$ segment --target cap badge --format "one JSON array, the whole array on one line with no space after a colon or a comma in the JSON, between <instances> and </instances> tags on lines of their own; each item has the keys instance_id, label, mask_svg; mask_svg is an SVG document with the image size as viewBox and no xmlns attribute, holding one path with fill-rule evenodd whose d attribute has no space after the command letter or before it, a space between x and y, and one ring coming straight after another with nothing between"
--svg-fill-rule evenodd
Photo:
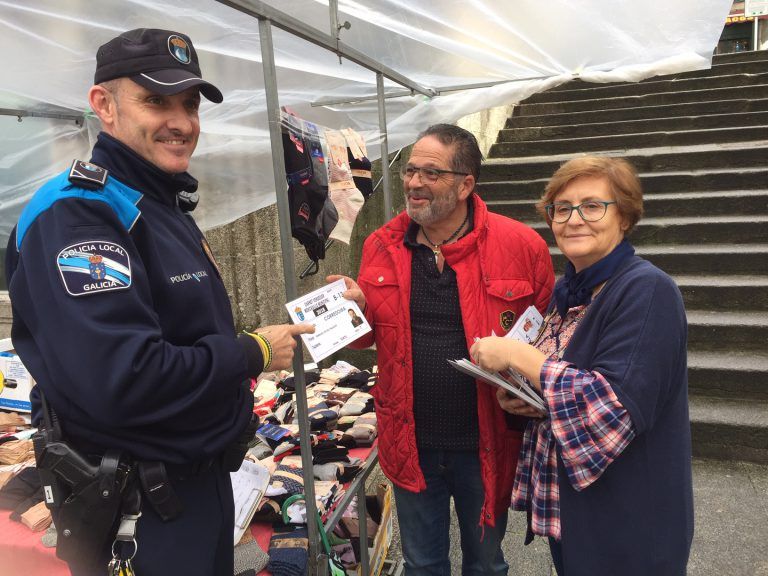
<instances>
[{"instance_id":1,"label":"cap badge","mask_svg":"<svg viewBox=\"0 0 768 576\"><path fill-rule=\"evenodd\" d=\"M191 52L188 44L184 39L177 35L171 35L168 39L168 48L171 55L178 61L183 64L189 64L191 61Z\"/></svg>"}]
</instances>

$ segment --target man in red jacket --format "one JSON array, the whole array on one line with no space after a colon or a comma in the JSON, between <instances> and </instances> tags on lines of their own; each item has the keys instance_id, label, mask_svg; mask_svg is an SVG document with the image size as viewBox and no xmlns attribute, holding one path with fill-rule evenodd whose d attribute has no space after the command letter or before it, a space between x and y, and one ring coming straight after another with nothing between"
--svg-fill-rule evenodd
<instances>
[{"instance_id":1,"label":"man in red jacket","mask_svg":"<svg viewBox=\"0 0 768 576\"><path fill-rule=\"evenodd\" d=\"M507 421L495 398L495 390L453 369L445 360L466 357L475 338L507 332L521 313L532 304L543 312L549 301L553 283L553 272L548 247L537 233L520 223L490 212L475 192L482 156L473 134L453 125L441 124L425 129L414 146L409 161L401 168L407 209L367 238L357 283L345 277L348 298L356 300L374 330L354 343L353 347L377 346L379 379L373 391L378 419L380 465L393 484L407 576L451 574L449 558L450 500L453 496L461 534L463 575L506 575L508 570L500 545L505 533L510 496L524 423Z\"/></svg>"}]
</instances>

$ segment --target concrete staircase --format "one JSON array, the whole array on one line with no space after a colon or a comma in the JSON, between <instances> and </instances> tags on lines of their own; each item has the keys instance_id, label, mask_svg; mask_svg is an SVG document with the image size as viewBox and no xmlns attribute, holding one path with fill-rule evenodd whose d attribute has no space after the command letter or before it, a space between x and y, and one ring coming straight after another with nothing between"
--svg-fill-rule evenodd
<instances>
[{"instance_id":1,"label":"concrete staircase","mask_svg":"<svg viewBox=\"0 0 768 576\"><path fill-rule=\"evenodd\" d=\"M645 190L645 214L631 238L639 254L669 273L677 282L684 296L689 324L689 389L694 451L697 456L768 463L768 51L716 56L711 69L649 79L640 83L594 84L574 81L532 97L518 105L494 144L484 165L479 191L492 210L529 223L548 240L558 273L564 263L550 232L532 208L550 176L563 161L584 153L627 157L638 168Z\"/></svg>"}]
</instances>

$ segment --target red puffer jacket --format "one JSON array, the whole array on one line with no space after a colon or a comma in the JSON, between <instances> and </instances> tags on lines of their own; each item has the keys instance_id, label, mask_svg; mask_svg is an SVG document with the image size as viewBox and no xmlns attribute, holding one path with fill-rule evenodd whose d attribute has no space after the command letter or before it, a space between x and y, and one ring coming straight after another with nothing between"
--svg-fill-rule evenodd
<instances>
[{"instance_id":1,"label":"red puffer jacket","mask_svg":"<svg viewBox=\"0 0 768 576\"><path fill-rule=\"evenodd\" d=\"M366 316L374 331L353 343L355 349L377 344L379 379L373 390L378 420L380 464L387 478L404 489L416 492L426 489L425 481L419 466L413 412L413 382L410 317L411 251L402 244L410 219L404 212L369 236L365 243L358 282L367 299ZM511 311L516 319L530 304L543 312L550 299L554 278L550 255L545 241L530 228L514 220L490 212L476 194L471 197L474 202L474 229L458 241L441 249L446 261L456 273L467 346L471 347L475 337L504 334L510 327ZM486 497L481 522L494 526L496 514L508 507L523 431L510 430L495 397L495 388L478 382L478 405L480 457Z\"/></svg>"}]
</instances>

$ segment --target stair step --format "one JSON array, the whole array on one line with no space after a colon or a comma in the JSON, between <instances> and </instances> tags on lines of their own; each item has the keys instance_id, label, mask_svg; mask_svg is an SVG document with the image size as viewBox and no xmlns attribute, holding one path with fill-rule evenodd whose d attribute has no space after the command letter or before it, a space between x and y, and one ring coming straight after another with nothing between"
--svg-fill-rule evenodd
<instances>
[{"instance_id":1,"label":"stair step","mask_svg":"<svg viewBox=\"0 0 768 576\"><path fill-rule=\"evenodd\" d=\"M755 61L761 61L768 60L768 51L762 50L755 51L739 52L725 54L713 55L712 62L713 66L716 66L726 64L738 64Z\"/></svg>"},{"instance_id":2,"label":"stair step","mask_svg":"<svg viewBox=\"0 0 768 576\"><path fill-rule=\"evenodd\" d=\"M644 218L671 216L700 216L705 213L707 217L726 215L768 215L768 183L765 190L745 190L711 191L676 193L644 194L643 200ZM488 196L483 187L480 192L487 203L490 210L518 220L535 223L542 220L535 208L538 198L533 197L506 200ZM515 186L511 185L507 189L511 189Z\"/></svg>"},{"instance_id":3,"label":"stair step","mask_svg":"<svg viewBox=\"0 0 768 576\"><path fill-rule=\"evenodd\" d=\"M717 88L679 92L656 93L634 96L626 96L598 99L578 100L536 104L530 104L522 103L515 107L513 114L517 116L551 114L559 114L584 111L613 109L640 108L651 106L697 103L704 101L717 101L739 99L763 99L768 97L768 84L750 86Z\"/></svg>"},{"instance_id":4,"label":"stair step","mask_svg":"<svg viewBox=\"0 0 768 576\"><path fill-rule=\"evenodd\" d=\"M721 76L726 76L736 74L757 74L765 72L768 65L768 57L763 56L763 58L751 61L723 63L719 64L714 62L711 68L695 70L668 75L650 77L640 81L640 84L669 80L684 80L702 78L712 79ZM591 87L599 84L583 81L579 77L550 89L549 92L563 92ZM626 84L626 82L599 83L600 86L614 86Z\"/></svg>"},{"instance_id":5,"label":"stair step","mask_svg":"<svg viewBox=\"0 0 768 576\"><path fill-rule=\"evenodd\" d=\"M768 276L746 275L713 276L691 275L679 275L674 278L683 295L686 308L691 309L720 310L746 310L768 312Z\"/></svg>"},{"instance_id":6,"label":"stair step","mask_svg":"<svg viewBox=\"0 0 768 576\"><path fill-rule=\"evenodd\" d=\"M603 151L595 155L610 156L621 156L627 158L640 173L698 171L705 167L707 172L750 168L765 171L768 157L768 140L723 144L712 144L672 147L628 149L617 151ZM520 158L488 158L483 165L483 181L488 182L500 180L521 180L549 178L562 163L572 158L576 154L555 154Z\"/></svg>"},{"instance_id":7,"label":"stair step","mask_svg":"<svg viewBox=\"0 0 768 576\"><path fill-rule=\"evenodd\" d=\"M688 310L687 315L689 327L689 350L706 351L724 351L735 348L742 351L759 352L764 352L768 341L768 312L740 311L702 310Z\"/></svg>"},{"instance_id":8,"label":"stair step","mask_svg":"<svg viewBox=\"0 0 768 576\"><path fill-rule=\"evenodd\" d=\"M739 246L733 244L709 245L684 245L645 245L636 247L637 254L648 260L672 276L680 275L710 274L716 276L735 275L768 274L768 244L755 244ZM565 258L556 247L550 247L550 252L556 272L561 274L565 264Z\"/></svg>"},{"instance_id":9,"label":"stair step","mask_svg":"<svg viewBox=\"0 0 768 576\"><path fill-rule=\"evenodd\" d=\"M731 399L691 396L689 400L693 449L693 455L697 457L714 458L730 460L741 460L768 463L768 402L745 399Z\"/></svg>"},{"instance_id":10,"label":"stair step","mask_svg":"<svg viewBox=\"0 0 768 576\"><path fill-rule=\"evenodd\" d=\"M768 61L768 51L763 50L746 53L742 52L737 54L720 54L712 58L712 67L660 76L652 76L638 82L642 84L664 80L685 80L693 78L712 78L734 74L758 74L765 71ZM595 86L595 82L586 82L578 77L569 82L550 88L548 92L558 92L584 88L590 86ZM618 86L628 82L606 82L603 86Z\"/></svg>"},{"instance_id":11,"label":"stair step","mask_svg":"<svg viewBox=\"0 0 768 576\"><path fill-rule=\"evenodd\" d=\"M516 106L511 117L506 121L506 128L564 125L579 125L593 123L691 116L704 116L708 115L768 111L768 98L764 97L756 98L737 97L733 99L659 105L651 106L619 108L603 108L600 102L594 103L595 108L590 110L543 114L532 114L530 109L526 111L526 115L521 114L523 106Z\"/></svg>"},{"instance_id":12,"label":"stair step","mask_svg":"<svg viewBox=\"0 0 768 576\"><path fill-rule=\"evenodd\" d=\"M730 114L717 114L702 116L688 116L650 119L549 126L523 127L500 130L497 144L512 142L564 139L649 133L698 130L755 126L768 124L768 111L766 112L750 112Z\"/></svg>"},{"instance_id":13,"label":"stair step","mask_svg":"<svg viewBox=\"0 0 768 576\"><path fill-rule=\"evenodd\" d=\"M663 217L642 219L629 238L635 246L677 244L685 244L693 242L704 244L729 242L742 244L755 243L768 243L768 215L758 215L736 216L729 215L704 218L700 216L688 217ZM547 223L540 221L530 224L550 245L554 244L554 237Z\"/></svg>"},{"instance_id":14,"label":"stair step","mask_svg":"<svg viewBox=\"0 0 768 576\"><path fill-rule=\"evenodd\" d=\"M520 157L548 154L581 153L601 151L621 151L633 148L647 147L682 146L707 143L720 144L728 142L753 141L763 139L768 133L768 125L758 125L754 126L680 131L661 131L642 133L589 136L585 135L579 137L506 142L493 144L488 156L495 157L505 157L509 156Z\"/></svg>"},{"instance_id":15,"label":"stair step","mask_svg":"<svg viewBox=\"0 0 768 576\"><path fill-rule=\"evenodd\" d=\"M747 354L739 351L717 352L704 352L688 351L689 388L691 396L701 396L768 401L768 353Z\"/></svg>"},{"instance_id":16,"label":"stair step","mask_svg":"<svg viewBox=\"0 0 768 576\"><path fill-rule=\"evenodd\" d=\"M677 93L695 90L707 90L719 88L733 88L764 84L768 84L768 62L764 62L762 71L755 73L722 74L704 77L671 79L658 77L641 82L607 84L585 84L570 90L549 91L540 92L525 99L521 104L530 104L551 103L569 101L638 96L650 94Z\"/></svg>"},{"instance_id":17,"label":"stair step","mask_svg":"<svg viewBox=\"0 0 768 576\"><path fill-rule=\"evenodd\" d=\"M722 191L737 188L762 193L768 189L768 165L764 168L751 168L681 171L661 171L653 173L639 173L645 194L668 193L700 193L697 191ZM549 178L540 178L528 180L484 181L489 177L484 168L481 172L481 180L478 184L478 192L485 201L490 203L508 200L537 200L543 193Z\"/></svg>"}]
</instances>

